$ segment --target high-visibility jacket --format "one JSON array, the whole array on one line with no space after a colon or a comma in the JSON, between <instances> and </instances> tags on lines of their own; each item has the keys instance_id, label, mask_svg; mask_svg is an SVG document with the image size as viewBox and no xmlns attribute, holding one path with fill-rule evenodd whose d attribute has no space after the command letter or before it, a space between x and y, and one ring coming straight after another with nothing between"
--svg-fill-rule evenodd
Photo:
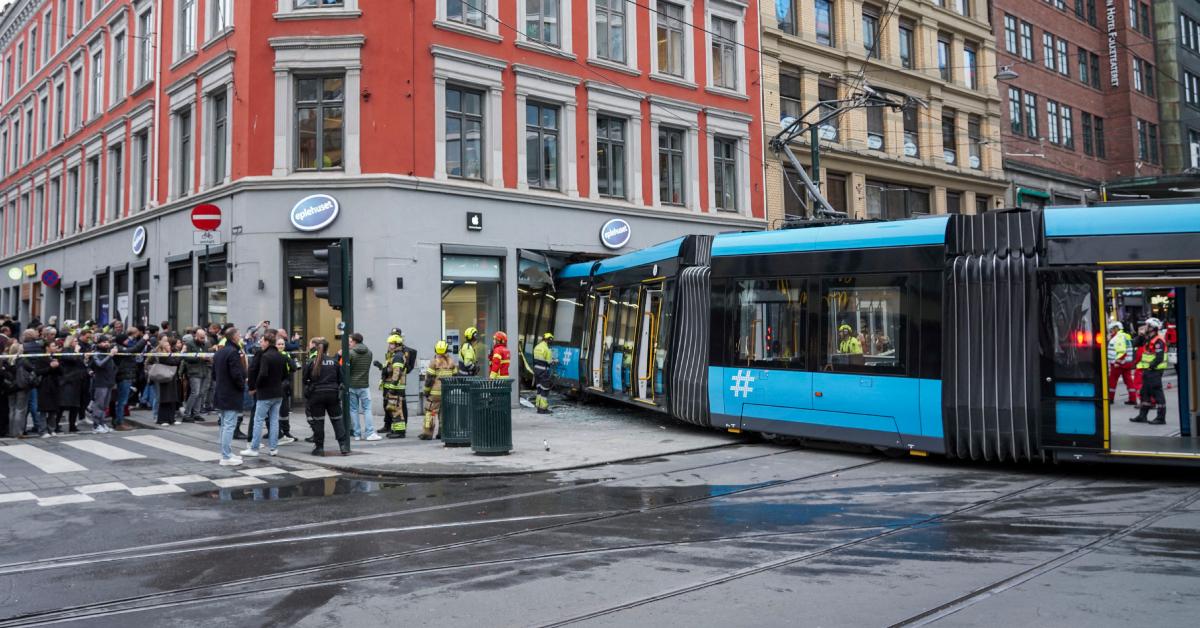
<instances>
[{"instance_id":1,"label":"high-visibility jacket","mask_svg":"<svg viewBox=\"0 0 1200 628\"><path fill-rule=\"evenodd\" d=\"M1132 361L1132 356L1130 350L1132 347L1132 337L1122 329L1108 339L1108 350L1107 354L1109 363L1126 363Z\"/></svg>"},{"instance_id":2,"label":"high-visibility jacket","mask_svg":"<svg viewBox=\"0 0 1200 628\"><path fill-rule=\"evenodd\" d=\"M857 337L853 335L851 335L839 341L838 348L838 352L842 354L863 354L861 343Z\"/></svg>"},{"instance_id":3,"label":"high-visibility jacket","mask_svg":"<svg viewBox=\"0 0 1200 628\"><path fill-rule=\"evenodd\" d=\"M533 358L535 370L539 367L549 368L554 360L553 354L547 341L543 339L535 347L533 353Z\"/></svg>"},{"instance_id":4,"label":"high-visibility jacket","mask_svg":"<svg viewBox=\"0 0 1200 628\"><path fill-rule=\"evenodd\" d=\"M384 390L405 390L406 386L407 365L406 364L406 353L402 348L401 350L386 353L382 377L382 381L380 387Z\"/></svg>"},{"instance_id":5,"label":"high-visibility jacket","mask_svg":"<svg viewBox=\"0 0 1200 628\"><path fill-rule=\"evenodd\" d=\"M460 348L458 369L460 375L469 376L473 376L477 374L479 368L476 349L473 341L467 341L462 344Z\"/></svg>"},{"instance_id":6,"label":"high-visibility jacket","mask_svg":"<svg viewBox=\"0 0 1200 628\"><path fill-rule=\"evenodd\" d=\"M453 358L444 354L434 356L425 372L425 385L424 389L427 395L437 397L441 397L441 390L442 380L455 375L455 366Z\"/></svg>"},{"instance_id":7,"label":"high-visibility jacket","mask_svg":"<svg viewBox=\"0 0 1200 628\"><path fill-rule=\"evenodd\" d=\"M1166 370L1168 366L1166 356L1167 344L1161 333L1147 342L1143 353L1136 367L1138 370Z\"/></svg>"},{"instance_id":8,"label":"high-visibility jacket","mask_svg":"<svg viewBox=\"0 0 1200 628\"><path fill-rule=\"evenodd\" d=\"M490 379L505 378L509 377L509 370L511 358L511 354L509 348L505 345L496 345L493 349L490 359L489 373Z\"/></svg>"}]
</instances>

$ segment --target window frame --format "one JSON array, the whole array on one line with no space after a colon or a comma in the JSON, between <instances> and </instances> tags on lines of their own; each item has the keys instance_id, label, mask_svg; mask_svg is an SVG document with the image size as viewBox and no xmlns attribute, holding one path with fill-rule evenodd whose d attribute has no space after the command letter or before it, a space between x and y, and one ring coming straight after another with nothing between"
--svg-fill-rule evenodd
<instances>
[{"instance_id":1,"label":"window frame","mask_svg":"<svg viewBox=\"0 0 1200 628\"><path fill-rule=\"evenodd\" d=\"M196 54L198 50L198 0L176 0L174 4L173 34L174 62L178 63Z\"/></svg>"},{"instance_id":2,"label":"window frame","mask_svg":"<svg viewBox=\"0 0 1200 628\"><path fill-rule=\"evenodd\" d=\"M687 172L688 153L687 141L688 129L669 125L659 125L655 146L656 150L656 160L658 164L658 178L656 187L658 191L659 204L666 206L687 207L689 199L689 190ZM677 181L680 197L678 201L663 199L663 190L673 191ZM670 147L670 139L672 135L677 135L679 139L679 148ZM665 151L666 157L667 171L663 172L662 167ZM664 149L663 138L667 138L667 145ZM675 167L677 157L678 168Z\"/></svg>"},{"instance_id":3,"label":"window frame","mask_svg":"<svg viewBox=\"0 0 1200 628\"><path fill-rule=\"evenodd\" d=\"M817 44L835 48L838 44L837 31L837 18L834 0L813 0L814 37ZM819 16L823 11L827 17L827 25L823 29Z\"/></svg>"},{"instance_id":4,"label":"window frame","mask_svg":"<svg viewBox=\"0 0 1200 628\"><path fill-rule=\"evenodd\" d=\"M629 194L629 181L626 176L629 158L630 130L631 126L628 118L606 113L597 113L596 118L595 145L595 149L592 153L593 159L597 166L596 180L598 197L626 200ZM621 156L620 169L614 168L614 147L619 147ZM604 146L604 167L608 174L607 177L600 173L600 150ZM618 194L612 193L618 171L622 193ZM621 138L617 140L612 139L612 128L620 126ZM606 191L601 189L601 183L605 184ZM640 136L636 139L640 141Z\"/></svg>"},{"instance_id":5,"label":"window frame","mask_svg":"<svg viewBox=\"0 0 1200 628\"><path fill-rule=\"evenodd\" d=\"M807 276L789 276L779 275L768 277L740 277L732 279L727 283L730 307L726 339L727 364L731 366L777 370L810 371L810 328L812 313L808 304L812 303L808 293L815 279ZM781 301L792 306L785 308L794 324L791 329L798 354L781 360L747 359L742 350L743 340L742 330L744 313L749 309L757 311L749 328L754 329L758 321L773 319L760 315L765 313L760 308L764 303L769 304L779 302L757 300L747 303L742 296L752 290L761 290L760 284L766 287L766 292L771 292L771 286L777 286L787 281L787 291L795 294L794 301ZM757 347L760 336L755 333L753 342ZM783 294L781 290L775 289L776 294Z\"/></svg>"},{"instance_id":6,"label":"window frame","mask_svg":"<svg viewBox=\"0 0 1200 628\"><path fill-rule=\"evenodd\" d=\"M450 173L448 166L449 153L448 140L443 141L443 151L445 158L442 165L448 177L452 179L484 181L487 177L488 124L487 107L487 91L482 89L457 83L447 83L442 92L447 93L451 90L457 90L464 95L470 93L479 96L480 110L478 114L474 114L461 111L451 111L448 105L443 106L441 125L443 129L447 128L447 120L454 117L460 120L460 128L464 128L467 121L477 118L480 126L478 155L480 160L478 177ZM465 163L466 148L460 148L460 164ZM460 147L465 146L460 141ZM464 100L460 95L460 101Z\"/></svg>"},{"instance_id":7,"label":"window frame","mask_svg":"<svg viewBox=\"0 0 1200 628\"><path fill-rule=\"evenodd\" d=\"M738 183L740 139L722 135L715 135L713 142L714 149L711 154L713 162L712 171L714 190L712 207L719 211L736 213L742 211ZM735 191L727 196L732 201L732 206L725 206L722 193L722 187ZM724 147L729 149L728 156L722 154ZM725 177L732 177L732 183L725 181Z\"/></svg>"},{"instance_id":8,"label":"window frame","mask_svg":"<svg viewBox=\"0 0 1200 628\"><path fill-rule=\"evenodd\" d=\"M525 128L521 139L526 145L525 164L524 171L528 188L545 191L557 192L561 191L564 179L563 138L564 114L563 107L559 104L537 99L531 99L525 101ZM552 184L541 181L548 165L542 161L546 153L546 141L552 138L555 146L553 154L556 179ZM528 151L528 142L530 133L536 133L539 150L535 163ZM552 109L555 113L556 127L542 126L543 114ZM530 108L536 109L538 124L531 129L528 119ZM529 174L533 166L537 166L538 180L529 180Z\"/></svg>"},{"instance_id":9,"label":"window frame","mask_svg":"<svg viewBox=\"0 0 1200 628\"><path fill-rule=\"evenodd\" d=\"M840 302L838 298L829 296L838 290L851 291L878 291L895 290L897 299L894 328L898 332L899 338L890 338L893 348L897 353L895 366L867 365L864 359L869 355L867 347L863 347L864 364L855 364L852 359L838 364L831 358L837 353L833 350L837 336L836 328L842 324L841 320L835 318L827 307L823 307L817 314L820 324L817 359L823 371L834 373L886 376L904 376L909 374L909 344L912 304L914 297L914 283L909 275L876 273L836 277L822 276L816 285L818 299L814 302L832 306ZM861 325L855 324L853 334L861 333Z\"/></svg>"},{"instance_id":10,"label":"window frame","mask_svg":"<svg viewBox=\"0 0 1200 628\"><path fill-rule=\"evenodd\" d=\"M615 64L626 67L636 67L636 10L629 10L631 5L623 0L614 0L606 3L606 8L599 7L597 0L589 0L589 14L592 18L593 27L590 31L589 44L589 59ZM622 28L620 59L615 58L612 54L613 33L612 20L614 15L621 16ZM602 12L605 16L606 37L601 38L599 30L601 25L600 16ZM597 43L603 39L608 50L608 55L602 54ZM614 11L611 5L615 2L620 8L620 12ZM630 32L635 34L631 43Z\"/></svg>"},{"instance_id":11,"label":"window frame","mask_svg":"<svg viewBox=\"0 0 1200 628\"><path fill-rule=\"evenodd\" d=\"M564 5L570 4L572 0L518 0L518 9L517 24L520 30L519 41L523 39L541 46L548 46L569 52L569 47L565 42L569 42L568 33L571 24L564 14ZM535 20L538 24L538 36L530 37L529 32L530 22ZM557 8L557 17L549 18L545 9L548 3ZM530 2L537 2L537 11L530 11ZM552 37L547 39L542 36L548 32L552 33ZM551 30L547 31L548 24L552 24Z\"/></svg>"},{"instance_id":12,"label":"window frame","mask_svg":"<svg viewBox=\"0 0 1200 628\"><path fill-rule=\"evenodd\" d=\"M709 53L709 82L708 87L740 94L744 91L744 57L742 41L742 34L744 23L740 15L736 17L729 13L715 10L710 6L707 14L710 32L705 34ZM724 66L727 60L730 66L732 85L728 84L718 83L717 71L718 65ZM731 30L732 38L722 35L717 22L722 22ZM726 71L722 71L721 77L725 78Z\"/></svg>"},{"instance_id":13,"label":"window frame","mask_svg":"<svg viewBox=\"0 0 1200 628\"><path fill-rule=\"evenodd\" d=\"M656 37L660 29L666 32L669 42L671 33L679 34L680 48L679 72L675 73L671 67L664 68L664 62L659 53L659 46L655 45L650 46L650 60L651 76L668 81L677 81L689 84L694 84L694 45L693 28L689 28L689 17L694 0L655 0L654 10L650 12L649 32ZM675 18L667 15L670 10L666 7L679 8L682 18ZM667 46L667 65L670 66L670 42Z\"/></svg>"},{"instance_id":14,"label":"window frame","mask_svg":"<svg viewBox=\"0 0 1200 628\"><path fill-rule=\"evenodd\" d=\"M346 72L329 72L295 73L291 76L291 95L292 131L294 139L292 155L292 172L341 172L345 170L347 146L347 102L358 95L349 93ZM325 166L325 111L327 109L341 109L341 122L339 128L341 139L342 158L340 165ZM315 167L301 167L300 114L302 109L315 109L318 123L316 131ZM315 101L300 101L299 82L315 80L320 82L320 87L317 91L318 96ZM340 100L326 100L324 83L332 79L342 81L342 96Z\"/></svg>"}]
</instances>

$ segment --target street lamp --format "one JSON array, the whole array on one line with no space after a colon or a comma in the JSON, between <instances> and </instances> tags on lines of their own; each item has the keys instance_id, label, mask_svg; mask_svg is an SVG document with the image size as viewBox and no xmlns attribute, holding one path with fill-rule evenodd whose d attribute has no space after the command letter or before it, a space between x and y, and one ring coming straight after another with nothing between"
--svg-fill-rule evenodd
<instances>
[{"instance_id":1,"label":"street lamp","mask_svg":"<svg viewBox=\"0 0 1200 628\"><path fill-rule=\"evenodd\" d=\"M1019 78L1019 74L1013 70L1011 65L1001 66L995 77L996 80L1009 81Z\"/></svg>"}]
</instances>

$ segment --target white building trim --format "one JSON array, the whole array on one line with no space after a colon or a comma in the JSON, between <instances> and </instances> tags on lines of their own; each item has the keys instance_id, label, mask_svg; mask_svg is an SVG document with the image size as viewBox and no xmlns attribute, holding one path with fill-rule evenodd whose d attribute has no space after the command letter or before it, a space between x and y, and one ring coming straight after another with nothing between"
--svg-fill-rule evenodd
<instances>
[{"instance_id":1,"label":"white building trim","mask_svg":"<svg viewBox=\"0 0 1200 628\"><path fill-rule=\"evenodd\" d=\"M707 66L706 87L716 93L745 97L747 93L745 50L745 19L746 7L735 0L710 0L706 3L704 40L705 48L705 55L708 60ZM712 57L713 32L712 21L713 16L733 21L735 25L735 41L734 45L735 55L736 89L731 89L716 86L714 82L714 70L719 60Z\"/></svg>"},{"instance_id":2,"label":"white building trim","mask_svg":"<svg viewBox=\"0 0 1200 628\"><path fill-rule=\"evenodd\" d=\"M626 46L625 54L626 62L622 63L598 57L596 48L597 34L595 29L596 19L596 0L588 0L588 61L593 64L611 68L621 71L639 74L637 61L638 43L637 16L640 9L635 3L625 2L625 35L624 39Z\"/></svg>"},{"instance_id":3,"label":"white building trim","mask_svg":"<svg viewBox=\"0 0 1200 628\"><path fill-rule=\"evenodd\" d=\"M574 58L572 43L572 32L573 28L572 13L573 0L557 0L559 13L558 18L559 42L558 46L537 40L532 40L524 32L526 17L527 0L517 0L517 18L516 23L520 32L517 34L516 45L526 49ZM490 22L495 20L486 20Z\"/></svg>"},{"instance_id":4,"label":"white building trim","mask_svg":"<svg viewBox=\"0 0 1200 628\"><path fill-rule=\"evenodd\" d=\"M526 133L526 119L525 111L529 97L541 102L556 104L560 106L559 152L558 156L560 178L558 190L573 198L578 197L577 162L575 151L577 109L576 102L576 89L580 82L577 78L523 65L513 65L516 76L517 123L516 138L524 138ZM516 141L518 189L529 190L527 167L527 147L525 141Z\"/></svg>"},{"instance_id":5,"label":"white building trim","mask_svg":"<svg viewBox=\"0 0 1200 628\"><path fill-rule=\"evenodd\" d=\"M643 169L641 152L643 132L642 98L604 83L588 81L588 101L590 185L589 196L593 198L599 198L597 163L595 157L597 153L597 117L602 114L624 117L627 121L626 130L625 180L627 201L640 205L643 201L643 191L642 178Z\"/></svg>"},{"instance_id":6,"label":"white building trim","mask_svg":"<svg viewBox=\"0 0 1200 628\"><path fill-rule=\"evenodd\" d=\"M749 215L751 198L751 188L749 156L750 127L753 120L751 116L736 112L712 109L706 109L706 138L710 162L708 181L708 205L711 212L727 212L727 210L718 210L716 206L715 171L715 138L719 136L724 138L737 140L735 155L736 159L736 172L738 193L736 201L738 214Z\"/></svg>"},{"instance_id":7,"label":"white building trim","mask_svg":"<svg viewBox=\"0 0 1200 628\"><path fill-rule=\"evenodd\" d=\"M482 28L449 20L447 16L447 0L435 0L437 13L434 22L434 26L440 29L447 30L481 38L489 41L500 42L503 38L499 30L499 22L494 17L498 15L498 0L473 0L472 4L482 9L485 14L484 19L484 24Z\"/></svg>"},{"instance_id":8,"label":"white building trim","mask_svg":"<svg viewBox=\"0 0 1200 628\"><path fill-rule=\"evenodd\" d=\"M700 206L698 123L699 107L691 104L664 98L651 96L650 100L651 146L655 154L651 159L653 180L652 185L652 205L657 208L664 208L660 195L660 161L657 157L659 128L665 126L685 130L684 164L686 181L684 207L698 213Z\"/></svg>"},{"instance_id":9,"label":"white building trim","mask_svg":"<svg viewBox=\"0 0 1200 628\"><path fill-rule=\"evenodd\" d=\"M446 157L445 94L447 83L457 84L483 90L486 94L483 110L484 138L483 155L483 181L493 187L503 187L503 132L502 99L504 88L502 75L508 64L501 60L434 45L431 49L434 59L435 109L435 160L434 179L444 180L449 178L445 166Z\"/></svg>"},{"instance_id":10,"label":"white building trim","mask_svg":"<svg viewBox=\"0 0 1200 628\"><path fill-rule=\"evenodd\" d=\"M649 11L650 60L650 76L654 79L679 84L688 87L695 87L695 47L694 34L695 28L689 27L693 13L693 6L694 0L653 0L655 10ZM659 4L668 1L673 4L681 5L684 9L684 24L683 77L659 72L658 67L658 46L654 45L658 24L662 17L659 13Z\"/></svg>"}]
</instances>

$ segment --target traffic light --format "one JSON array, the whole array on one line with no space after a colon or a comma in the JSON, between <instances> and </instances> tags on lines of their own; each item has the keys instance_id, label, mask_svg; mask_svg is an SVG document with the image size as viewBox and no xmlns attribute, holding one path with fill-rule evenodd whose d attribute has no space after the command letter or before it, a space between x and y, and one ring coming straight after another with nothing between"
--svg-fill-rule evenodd
<instances>
[{"instance_id":1,"label":"traffic light","mask_svg":"<svg viewBox=\"0 0 1200 628\"><path fill-rule=\"evenodd\" d=\"M316 268L316 276L325 283L325 286L315 288L315 294L318 298L325 299L329 302L330 307L336 310L342 310L344 303L344 297L343 282L344 278L343 257L341 246L337 243L331 243L328 248L315 250L313 254L317 259L324 262L326 266Z\"/></svg>"}]
</instances>

